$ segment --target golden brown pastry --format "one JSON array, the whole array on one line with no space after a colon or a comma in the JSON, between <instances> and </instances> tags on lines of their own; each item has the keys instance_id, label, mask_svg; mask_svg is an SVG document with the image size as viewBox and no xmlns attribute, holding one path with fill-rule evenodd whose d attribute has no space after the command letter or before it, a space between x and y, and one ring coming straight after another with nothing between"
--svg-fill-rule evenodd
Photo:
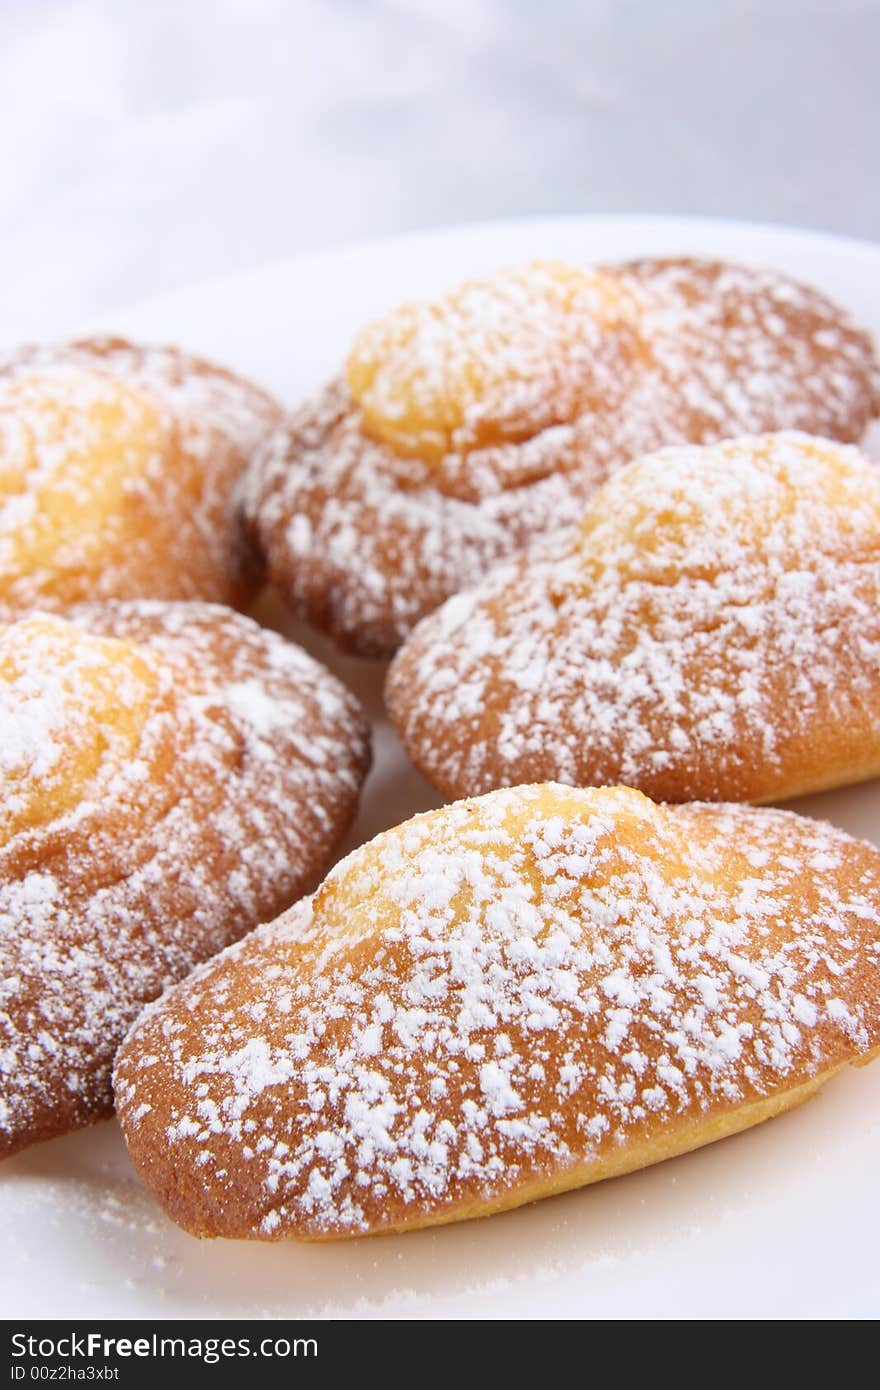
<instances>
[{"instance_id":1,"label":"golden brown pastry","mask_svg":"<svg viewBox=\"0 0 880 1390\"><path fill-rule=\"evenodd\" d=\"M145 602L76 609L73 622L41 614L0 629L0 1155L111 1113L111 1064L117 1045L144 1003L202 961L296 899L318 880L354 813L369 754L366 727L356 702L329 673L293 645L218 606Z\"/></svg>"},{"instance_id":2,"label":"golden brown pastry","mask_svg":"<svg viewBox=\"0 0 880 1390\"><path fill-rule=\"evenodd\" d=\"M141 598L200 599L238 604L249 598L259 577L257 562L244 543L231 499L241 473L256 449L282 420L281 407L260 389L221 368L172 348L141 347L115 339L93 339L49 347L25 348L0 361L0 613L15 615L34 607L58 611L80 600Z\"/></svg>"},{"instance_id":3,"label":"golden brown pastry","mask_svg":"<svg viewBox=\"0 0 880 1390\"><path fill-rule=\"evenodd\" d=\"M869 338L825 297L776 273L683 258L639 261L587 271L553 262L537 263L461 285L436 302L405 306L366 328L355 340L344 374L298 412L257 458L246 479L244 508L251 536L266 559L270 580L296 612L358 654L379 655L395 651L418 620L453 593L483 577L487 567L536 542L555 545L597 487L617 468L647 451L678 442L706 443L742 433L794 428L856 442L880 407L880 376Z\"/></svg>"},{"instance_id":4,"label":"golden brown pastry","mask_svg":"<svg viewBox=\"0 0 880 1390\"><path fill-rule=\"evenodd\" d=\"M409 756L445 796L456 797L529 781L557 780L578 785L627 783L660 800L772 800L857 781L880 774L880 470L859 450L791 432L706 446L671 448L637 461L608 481L584 513L573 538L554 559L513 562L421 623L391 667L386 688L388 705Z\"/></svg>"},{"instance_id":5,"label":"golden brown pastry","mask_svg":"<svg viewBox=\"0 0 880 1390\"><path fill-rule=\"evenodd\" d=\"M195 972L143 1013L118 1053L115 1080L118 1113L134 1164L170 1215L195 1236L320 1239L395 1231L484 1215L644 1166L744 1129L806 1100L844 1064L868 1062L880 1043L880 850L792 813L713 804L660 807L630 789L581 790L545 785L505 790L429 812L377 837L336 866L314 896Z\"/></svg>"}]
</instances>

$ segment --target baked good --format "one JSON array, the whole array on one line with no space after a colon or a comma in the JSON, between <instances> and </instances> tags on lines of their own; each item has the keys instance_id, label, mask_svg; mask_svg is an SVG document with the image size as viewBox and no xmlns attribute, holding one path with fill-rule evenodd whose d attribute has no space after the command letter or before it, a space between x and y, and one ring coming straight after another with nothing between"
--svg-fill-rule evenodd
<instances>
[{"instance_id":1,"label":"baked good","mask_svg":"<svg viewBox=\"0 0 880 1390\"><path fill-rule=\"evenodd\" d=\"M244 542L233 504L233 492L246 462L283 417L280 406L259 388L223 369L171 347L143 347L115 339L100 338L52 346L24 348L0 360L0 616L15 616L32 608L60 611L75 602L110 599L196 599L241 604L250 597L261 577L256 558Z\"/></svg>"},{"instance_id":2,"label":"baked good","mask_svg":"<svg viewBox=\"0 0 880 1390\"><path fill-rule=\"evenodd\" d=\"M266 559L269 579L297 613L356 653L375 656L394 652L419 619L517 550L546 542L555 548L592 493L617 468L644 453L674 442L706 443L741 434L793 428L855 442L880 409L880 376L869 338L834 303L780 274L691 259L643 260L586 271L552 262L541 262L464 284L434 303L407 305L364 329L353 345L345 371L264 447L246 478L243 504L250 536Z\"/></svg>"},{"instance_id":3,"label":"baked good","mask_svg":"<svg viewBox=\"0 0 880 1390\"><path fill-rule=\"evenodd\" d=\"M143 1004L204 959L293 902L317 882L354 813L368 758L368 735L358 704L331 675L299 649L227 610L209 605L145 602L72 609L73 622L41 613L0 629L0 1155L88 1123L112 1111L111 1068L115 1048Z\"/></svg>"},{"instance_id":4,"label":"baked good","mask_svg":"<svg viewBox=\"0 0 880 1390\"><path fill-rule=\"evenodd\" d=\"M880 774L880 470L859 450L793 432L706 445L669 448L635 462L608 481L584 512L573 540L553 559L511 562L422 622L396 658L385 686L388 706L409 757L446 797L472 795L500 786L550 779L581 785L626 783L659 800L774 800L860 780Z\"/></svg>"},{"instance_id":5,"label":"baked good","mask_svg":"<svg viewBox=\"0 0 880 1390\"><path fill-rule=\"evenodd\" d=\"M120 1049L114 1074L118 1113L134 1164L172 1218L196 1236L321 1239L393 1231L481 1216L665 1159L760 1122L806 1100L844 1064L867 1062L880 1046L880 850L793 813L715 804L658 807L633 789L579 789L543 785L508 789L418 816L363 846L335 867L314 896L203 967L145 1011Z\"/></svg>"}]
</instances>

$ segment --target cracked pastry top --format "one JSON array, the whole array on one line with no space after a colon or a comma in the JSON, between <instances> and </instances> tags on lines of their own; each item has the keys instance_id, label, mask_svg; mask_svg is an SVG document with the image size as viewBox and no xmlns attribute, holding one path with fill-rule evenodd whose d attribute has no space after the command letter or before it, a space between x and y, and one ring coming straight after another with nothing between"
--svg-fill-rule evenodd
<instances>
[{"instance_id":1,"label":"cracked pastry top","mask_svg":"<svg viewBox=\"0 0 880 1390\"><path fill-rule=\"evenodd\" d=\"M238 604L248 601L260 577L255 558L244 542L232 497L244 467L282 417L281 407L259 388L227 371L174 348L143 347L115 339L99 338L52 346L24 348L0 360L0 615L14 616L35 607L59 612L75 602L111 599L197 599Z\"/></svg>"},{"instance_id":2,"label":"cracked pastry top","mask_svg":"<svg viewBox=\"0 0 880 1390\"><path fill-rule=\"evenodd\" d=\"M661 800L774 800L856 781L880 774L880 471L861 450L787 431L708 446L672 447L638 460L609 480L584 510L566 545L554 557L513 560L470 590L454 597L419 625L392 664L386 686L387 705L409 757L445 796L475 795L495 787L548 779L584 786L625 782Z\"/></svg>"},{"instance_id":3,"label":"cracked pastry top","mask_svg":"<svg viewBox=\"0 0 880 1390\"><path fill-rule=\"evenodd\" d=\"M824 295L775 273L692 259L642 260L588 271L554 262L538 262L461 285L434 302L408 305L365 327L355 340L342 374L266 443L245 478L243 505L249 536L265 558L269 579L298 613L360 655L393 652L420 618L518 549L557 545L592 493L615 470L645 452L673 443L709 443L733 435L793 428L843 441L857 441L880 408L880 377L870 338Z\"/></svg>"}]
</instances>

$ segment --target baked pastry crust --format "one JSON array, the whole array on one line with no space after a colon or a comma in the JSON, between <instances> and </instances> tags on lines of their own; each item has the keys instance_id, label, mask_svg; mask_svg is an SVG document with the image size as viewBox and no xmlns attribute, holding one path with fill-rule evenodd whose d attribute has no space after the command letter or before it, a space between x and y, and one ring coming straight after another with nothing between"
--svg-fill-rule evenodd
<instances>
[{"instance_id":1,"label":"baked pastry crust","mask_svg":"<svg viewBox=\"0 0 880 1390\"><path fill-rule=\"evenodd\" d=\"M389 710L409 757L442 793L451 798L530 781L555 780L586 786L624 782L659 800L776 800L880 775L880 470L857 449L790 432L697 447L671 448L637 461L611 479L587 507L572 541L555 558L514 562L453 599L419 625L392 665L385 690Z\"/></svg>"},{"instance_id":2,"label":"baked pastry crust","mask_svg":"<svg viewBox=\"0 0 880 1390\"><path fill-rule=\"evenodd\" d=\"M281 407L261 389L226 370L173 347L144 347L113 338L94 338L59 345L22 348L0 361L0 615L11 617L35 607L58 612L75 602L110 599L197 599L243 605L262 579L256 557L245 543L233 504L233 493L245 465L283 417Z\"/></svg>"},{"instance_id":3,"label":"baked pastry crust","mask_svg":"<svg viewBox=\"0 0 880 1390\"><path fill-rule=\"evenodd\" d=\"M637 261L588 272L544 262L463 285L435 304L407 306L361 332L343 375L298 411L258 456L245 482L243 507L250 536L266 560L269 579L295 611L352 651L373 657L395 651L419 619L517 550L558 540L596 489L613 471L645 452L679 442L705 443L744 433L794 429L856 442L880 408L880 376L870 339L824 296L775 273L691 259Z\"/></svg>"},{"instance_id":4,"label":"baked pastry crust","mask_svg":"<svg viewBox=\"0 0 880 1390\"><path fill-rule=\"evenodd\" d=\"M198 1236L323 1239L404 1230L488 1214L670 1157L748 1126L803 1101L845 1063L867 1061L880 1044L880 851L833 828L784 812L715 804L660 807L630 789L581 790L547 785L509 789L418 816L357 850L333 870L314 896L201 968L142 1014L117 1056L115 1083L118 1113L134 1164L171 1217Z\"/></svg>"},{"instance_id":5,"label":"baked pastry crust","mask_svg":"<svg viewBox=\"0 0 880 1390\"><path fill-rule=\"evenodd\" d=\"M0 1155L88 1123L112 1112L111 1067L116 1047L140 1008L172 981L314 887L353 817L369 758L367 726L354 697L303 651L225 609L208 605L144 602L79 608L72 622L42 615L0 629L0 923Z\"/></svg>"}]
</instances>

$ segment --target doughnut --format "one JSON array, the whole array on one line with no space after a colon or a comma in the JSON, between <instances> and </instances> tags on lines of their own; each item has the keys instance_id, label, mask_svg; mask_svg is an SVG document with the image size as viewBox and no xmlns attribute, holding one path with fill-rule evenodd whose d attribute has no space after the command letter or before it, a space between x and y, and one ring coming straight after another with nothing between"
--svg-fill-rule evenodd
<instances>
[{"instance_id":1,"label":"doughnut","mask_svg":"<svg viewBox=\"0 0 880 1390\"><path fill-rule=\"evenodd\" d=\"M298 648L226 609L206 604L133 601L71 609L68 617L36 613L0 629L0 1155L89 1123L112 1112L111 1071L114 1051L142 1006L200 962L314 888L353 816L369 756L366 726L356 702L330 674Z\"/></svg>"},{"instance_id":2,"label":"doughnut","mask_svg":"<svg viewBox=\"0 0 880 1390\"><path fill-rule=\"evenodd\" d=\"M136 346L118 339L92 339L62 345L24 348L0 361L0 618L9 619L36 608L60 613L76 602L114 599L197 599L241 605L249 599L261 578L258 562L244 540L232 497L246 463L283 418L281 408L263 391L225 370L175 349Z\"/></svg>"},{"instance_id":3,"label":"doughnut","mask_svg":"<svg viewBox=\"0 0 880 1390\"><path fill-rule=\"evenodd\" d=\"M880 850L794 813L715 803L658 806L634 789L577 789L547 784L502 790L418 816L361 847L334 868L314 895L202 967L144 1011L117 1054L116 1107L134 1166L171 1217L194 1236L325 1239L398 1231L483 1216L660 1161L735 1133L802 1103L847 1063L867 1063L880 1047Z\"/></svg>"},{"instance_id":4,"label":"doughnut","mask_svg":"<svg viewBox=\"0 0 880 1390\"><path fill-rule=\"evenodd\" d=\"M775 273L692 259L642 260L590 271L543 261L463 284L436 302L404 306L361 331L342 374L266 442L244 478L242 504L247 532L266 562L269 580L298 614L356 654L379 657L394 652L420 618L514 552L558 541L608 475L640 455L674 443L709 443L734 435L794 429L856 443L880 408L880 375L869 338L824 296Z\"/></svg>"},{"instance_id":5,"label":"doughnut","mask_svg":"<svg viewBox=\"0 0 880 1390\"><path fill-rule=\"evenodd\" d=\"M788 432L701 446L672 446L631 464L608 481L585 510L571 540L556 557L513 560L421 622L398 655L387 676L386 702L408 755L445 797L453 798L532 781L552 780L583 786L626 783L657 800L769 801L833 787L880 775L880 470L856 448Z\"/></svg>"}]
</instances>

